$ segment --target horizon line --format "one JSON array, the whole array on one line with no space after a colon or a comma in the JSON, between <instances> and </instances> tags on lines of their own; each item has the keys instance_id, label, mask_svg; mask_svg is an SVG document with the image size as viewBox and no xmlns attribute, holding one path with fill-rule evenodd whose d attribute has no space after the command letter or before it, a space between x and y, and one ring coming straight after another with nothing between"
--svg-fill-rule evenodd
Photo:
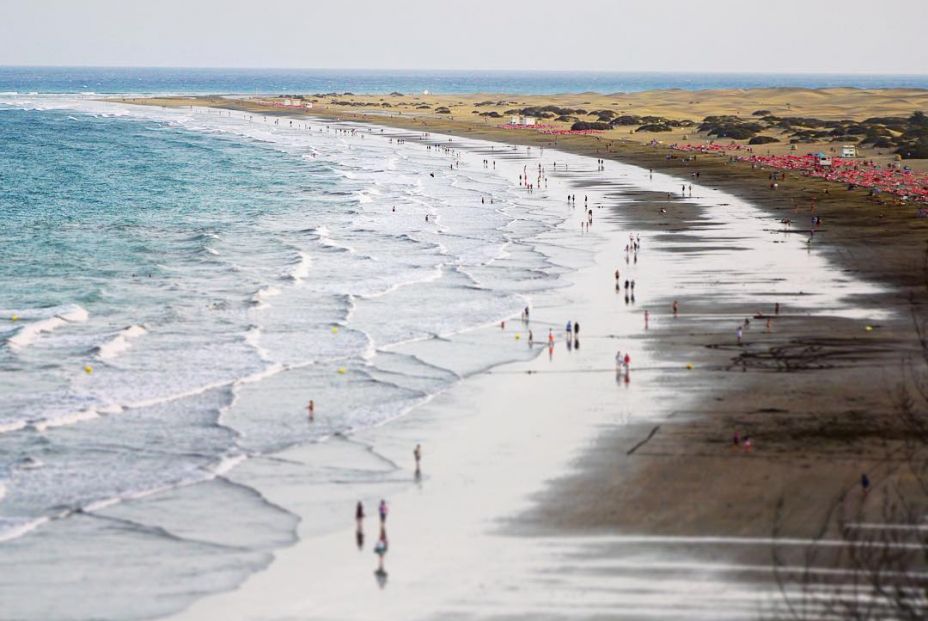
<instances>
[{"instance_id":1,"label":"horizon line","mask_svg":"<svg viewBox=\"0 0 928 621\"><path fill-rule=\"evenodd\" d=\"M914 77L928 78L928 73L901 73L843 72L805 71L798 70L766 71L758 71L656 70L582 69L537 69L503 68L492 69L474 68L463 69L443 68L392 68L348 67L336 68L328 67L237 66L177 65L65 65L43 64L0 64L0 69L129 69L152 70L222 70L259 71L340 72L406 72L413 73L436 72L459 73L513 73L518 72L540 74L556 74L567 73L590 74L695 75L727 75L822 76Z\"/></svg>"}]
</instances>

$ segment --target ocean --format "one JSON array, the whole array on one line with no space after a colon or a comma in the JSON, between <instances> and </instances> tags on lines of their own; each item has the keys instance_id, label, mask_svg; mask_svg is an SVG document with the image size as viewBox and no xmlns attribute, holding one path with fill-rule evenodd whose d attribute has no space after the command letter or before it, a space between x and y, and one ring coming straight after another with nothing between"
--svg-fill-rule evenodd
<instances>
[{"instance_id":1,"label":"ocean","mask_svg":"<svg viewBox=\"0 0 928 621\"><path fill-rule=\"evenodd\" d=\"M472 93L476 92L526 94L584 92L612 93L675 88L689 90L725 88L786 87L928 88L928 75L803 74L682 73L495 71L388 71L354 70L100 68L0 67L0 93L55 93L148 94L157 93L212 94L266 94L348 92L362 93L419 92L426 90L435 93Z\"/></svg>"}]
</instances>

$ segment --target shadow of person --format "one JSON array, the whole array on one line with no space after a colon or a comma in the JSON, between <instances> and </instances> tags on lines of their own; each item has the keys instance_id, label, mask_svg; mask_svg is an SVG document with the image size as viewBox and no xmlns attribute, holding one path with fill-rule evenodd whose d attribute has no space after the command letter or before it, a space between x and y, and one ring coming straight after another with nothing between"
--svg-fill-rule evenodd
<instances>
[{"instance_id":1,"label":"shadow of person","mask_svg":"<svg viewBox=\"0 0 928 621\"><path fill-rule=\"evenodd\" d=\"M365 537L363 530L359 527L356 531L356 543L358 550L362 550L364 545Z\"/></svg>"},{"instance_id":2,"label":"shadow of person","mask_svg":"<svg viewBox=\"0 0 928 621\"><path fill-rule=\"evenodd\" d=\"M388 542L385 528L381 527L380 537L374 547L374 551L378 558L378 566L374 573L379 587L383 589L386 585L388 575L385 569L384 564L385 556L388 550Z\"/></svg>"},{"instance_id":3,"label":"shadow of person","mask_svg":"<svg viewBox=\"0 0 928 621\"><path fill-rule=\"evenodd\" d=\"M574 339L574 344L573 346L575 350L579 350L580 348L580 344L579 339L580 338L576 337Z\"/></svg>"},{"instance_id":4,"label":"shadow of person","mask_svg":"<svg viewBox=\"0 0 928 621\"><path fill-rule=\"evenodd\" d=\"M374 573L379 588L384 589L387 583L388 573L381 565Z\"/></svg>"}]
</instances>

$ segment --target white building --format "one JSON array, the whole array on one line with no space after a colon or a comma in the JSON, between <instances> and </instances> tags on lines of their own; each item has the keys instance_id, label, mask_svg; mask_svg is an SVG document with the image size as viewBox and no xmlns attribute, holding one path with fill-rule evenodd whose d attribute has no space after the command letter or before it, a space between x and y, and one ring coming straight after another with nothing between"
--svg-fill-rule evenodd
<instances>
[{"instance_id":1,"label":"white building","mask_svg":"<svg viewBox=\"0 0 928 621\"><path fill-rule=\"evenodd\" d=\"M510 123L511 125L532 126L536 124L536 117L518 116L512 116Z\"/></svg>"},{"instance_id":2,"label":"white building","mask_svg":"<svg viewBox=\"0 0 928 621\"><path fill-rule=\"evenodd\" d=\"M854 145L842 145L841 150L841 157L846 158L853 158L857 157L857 147Z\"/></svg>"}]
</instances>

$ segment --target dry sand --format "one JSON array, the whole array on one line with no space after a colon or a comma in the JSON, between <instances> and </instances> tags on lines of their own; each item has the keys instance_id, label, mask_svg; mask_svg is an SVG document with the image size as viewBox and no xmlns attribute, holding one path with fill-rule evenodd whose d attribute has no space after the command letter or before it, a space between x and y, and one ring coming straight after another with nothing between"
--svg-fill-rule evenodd
<instances>
[{"instance_id":1,"label":"dry sand","mask_svg":"<svg viewBox=\"0 0 928 621\"><path fill-rule=\"evenodd\" d=\"M928 111L928 91L922 89L792 88L766 88L690 91L677 89L613 94L588 93L548 95L465 94L455 95L417 94L391 95L330 94L322 97L305 94L306 100L313 102L313 114L336 115L346 118L364 115L371 117L400 117L423 124L442 126L451 123L480 131L492 131L512 119L508 111L530 107L556 106L589 111L610 111L620 115L655 116L678 121L700 122L707 116L732 115L748 120L758 120L754 112L764 111L779 117L808 117L828 121L847 120L862 121L868 118L890 116L907 117L917 110ZM696 132L696 127L674 128L667 132L638 131L639 125L618 127L598 134L601 142L629 142L642 145L656 140L664 144L705 142L709 137ZM755 152L764 154L807 153L836 150L843 143L823 140L799 144L791 151L788 132L765 130L761 135L777 138L781 142L755 146ZM895 161L892 149L861 147L859 156L882 162ZM538 122L560 129L569 129L572 122L538 118ZM907 160L907 164L919 170L928 170L928 160ZM250 100L249 106L281 102L272 98ZM507 129L504 134L535 133L533 129ZM579 114L575 120L595 121L597 117ZM158 102L176 105L177 101L169 98ZM487 113L497 113L499 118L480 116ZM719 138L717 142L729 144L732 140ZM748 140L734 141L745 146ZM504 141L521 139L508 137Z\"/></svg>"}]
</instances>

